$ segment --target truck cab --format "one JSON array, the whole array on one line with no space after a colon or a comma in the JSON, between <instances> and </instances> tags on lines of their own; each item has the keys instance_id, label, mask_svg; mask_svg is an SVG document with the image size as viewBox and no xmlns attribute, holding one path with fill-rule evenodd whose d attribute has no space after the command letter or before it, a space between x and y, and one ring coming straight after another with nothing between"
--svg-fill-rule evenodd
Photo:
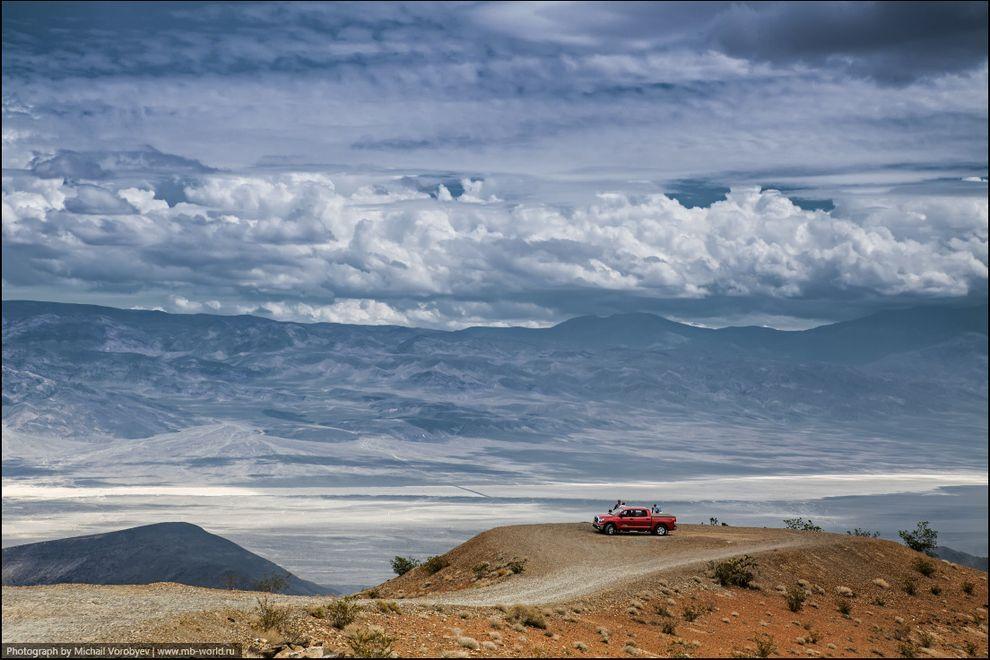
<instances>
[{"instance_id":1,"label":"truck cab","mask_svg":"<svg viewBox=\"0 0 990 660\"><path fill-rule=\"evenodd\" d=\"M610 535L627 532L651 533L656 535L663 536L676 529L676 517L662 513L653 513L649 507L631 506L624 506L607 513L594 516L592 524L597 531Z\"/></svg>"}]
</instances>

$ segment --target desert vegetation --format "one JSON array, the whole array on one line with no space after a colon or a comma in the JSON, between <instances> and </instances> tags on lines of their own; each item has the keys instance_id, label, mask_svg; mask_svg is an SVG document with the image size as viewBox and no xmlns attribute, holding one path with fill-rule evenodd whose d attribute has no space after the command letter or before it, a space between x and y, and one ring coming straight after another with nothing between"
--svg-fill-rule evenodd
<instances>
[{"instance_id":1,"label":"desert vegetation","mask_svg":"<svg viewBox=\"0 0 990 660\"><path fill-rule=\"evenodd\" d=\"M722 586L732 586L746 588L750 586L755 576L754 571L756 564L755 560L749 555L732 558L716 562L710 562L709 567L713 578Z\"/></svg>"},{"instance_id":2,"label":"desert vegetation","mask_svg":"<svg viewBox=\"0 0 990 660\"><path fill-rule=\"evenodd\" d=\"M912 565L915 571L926 577L931 577L935 572L935 563L925 557L918 557L913 563Z\"/></svg>"},{"instance_id":3,"label":"desert vegetation","mask_svg":"<svg viewBox=\"0 0 990 660\"><path fill-rule=\"evenodd\" d=\"M358 615L363 609L353 598L347 597L332 600L325 608L325 616L334 628L342 630L355 621Z\"/></svg>"},{"instance_id":4,"label":"desert vegetation","mask_svg":"<svg viewBox=\"0 0 990 660\"><path fill-rule=\"evenodd\" d=\"M846 531L846 534L850 536L864 537L867 538L878 538L881 532L877 531L859 528L858 527L854 529Z\"/></svg>"},{"instance_id":5,"label":"desert vegetation","mask_svg":"<svg viewBox=\"0 0 990 660\"><path fill-rule=\"evenodd\" d=\"M347 633L347 643L354 657L365 658L386 658L393 657L393 644L395 640L383 628L376 626L352 630Z\"/></svg>"},{"instance_id":6,"label":"desert vegetation","mask_svg":"<svg viewBox=\"0 0 990 660\"><path fill-rule=\"evenodd\" d=\"M931 528L928 521L919 521L914 530L900 530L898 534L906 545L913 550L920 552L933 557L936 555L938 532Z\"/></svg>"},{"instance_id":7,"label":"desert vegetation","mask_svg":"<svg viewBox=\"0 0 990 660\"><path fill-rule=\"evenodd\" d=\"M514 605L506 612L506 618L510 621L528 627L543 629L547 629L547 623L545 615L539 608L525 605Z\"/></svg>"},{"instance_id":8,"label":"desert vegetation","mask_svg":"<svg viewBox=\"0 0 990 660\"><path fill-rule=\"evenodd\" d=\"M812 519L805 519L800 517L783 520L785 527L792 530L801 531L820 532L824 530L821 527L813 523Z\"/></svg>"},{"instance_id":9,"label":"desert vegetation","mask_svg":"<svg viewBox=\"0 0 990 660\"><path fill-rule=\"evenodd\" d=\"M262 630L280 630L284 628L290 616L290 610L288 607L275 604L267 595L256 599L257 625Z\"/></svg>"},{"instance_id":10,"label":"desert vegetation","mask_svg":"<svg viewBox=\"0 0 990 660\"><path fill-rule=\"evenodd\" d=\"M793 612L798 612L802 610L807 597L807 592L800 584L794 584L786 591L786 600L789 610Z\"/></svg>"},{"instance_id":11,"label":"desert vegetation","mask_svg":"<svg viewBox=\"0 0 990 660\"><path fill-rule=\"evenodd\" d=\"M422 565L430 575L434 575L448 566L449 562L442 556L431 556Z\"/></svg>"},{"instance_id":12,"label":"desert vegetation","mask_svg":"<svg viewBox=\"0 0 990 660\"><path fill-rule=\"evenodd\" d=\"M421 564L419 560L413 558L401 556L395 556L391 562L391 566L394 573L400 576L407 573Z\"/></svg>"}]
</instances>

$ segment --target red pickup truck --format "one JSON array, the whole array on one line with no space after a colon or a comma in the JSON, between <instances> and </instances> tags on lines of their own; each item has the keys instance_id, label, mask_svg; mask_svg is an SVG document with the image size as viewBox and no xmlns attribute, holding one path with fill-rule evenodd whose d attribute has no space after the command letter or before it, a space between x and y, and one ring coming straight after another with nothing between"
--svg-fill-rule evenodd
<instances>
[{"instance_id":1,"label":"red pickup truck","mask_svg":"<svg viewBox=\"0 0 990 660\"><path fill-rule=\"evenodd\" d=\"M676 529L676 517L661 513L652 513L649 507L624 506L612 511L608 514L596 515L592 524L595 529L608 535L612 535L622 532L644 532L663 536Z\"/></svg>"}]
</instances>

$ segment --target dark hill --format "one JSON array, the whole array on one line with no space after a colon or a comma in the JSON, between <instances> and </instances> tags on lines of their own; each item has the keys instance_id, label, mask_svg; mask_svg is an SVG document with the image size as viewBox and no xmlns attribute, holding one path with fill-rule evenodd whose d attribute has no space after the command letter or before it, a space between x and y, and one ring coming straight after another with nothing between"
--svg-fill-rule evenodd
<instances>
[{"instance_id":1,"label":"dark hill","mask_svg":"<svg viewBox=\"0 0 990 660\"><path fill-rule=\"evenodd\" d=\"M227 540L188 523L170 522L131 528L107 533L75 537L9 547L2 550L2 584L20 586L62 583L113 584L145 584L157 582L174 582L188 585L219 588L264 589L266 581L284 582L277 590L285 594L310 595L333 593L331 589L300 579L279 566Z\"/></svg>"},{"instance_id":2,"label":"dark hill","mask_svg":"<svg viewBox=\"0 0 990 660\"><path fill-rule=\"evenodd\" d=\"M936 555L940 558L957 564L974 568L986 572L988 569L988 557L984 556L978 556L943 546L936 547Z\"/></svg>"}]
</instances>

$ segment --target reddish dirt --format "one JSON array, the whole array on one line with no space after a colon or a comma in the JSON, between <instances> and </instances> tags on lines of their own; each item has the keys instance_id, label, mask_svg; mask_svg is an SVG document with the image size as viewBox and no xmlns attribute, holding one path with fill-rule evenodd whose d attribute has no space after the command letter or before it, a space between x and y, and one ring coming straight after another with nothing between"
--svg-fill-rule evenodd
<instances>
[{"instance_id":1,"label":"reddish dirt","mask_svg":"<svg viewBox=\"0 0 990 660\"><path fill-rule=\"evenodd\" d=\"M285 655L351 653L347 634L379 626L391 640L391 648L401 656L539 657L544 656L732 657L757 655L757 640L774 656L830 657L987 656L987 576L983 572L932 559L933 574L925 576L916 565L921 555L893 542L828 534L756 529L686 527L667 539L588 536L575 526L571 529L495 528L445 555L448 565L432 576L423 568L364 593L357 619L341 632L316 606L331 603L330 599L276 598L289 612L279 630L260 630L254 594L162 585L139 587L62 586L4 589L4 641L18 641L9 631L41 629L56 617L63 623L74 621L73 608L89 611L109 595L131 601L128 625L101 629L102 641L240 641L258 651ZM698 555L752 554L755 578L750 588L719 587ZM531 595L541 582L551 586L544 604L528 606L545 620L545 630L512 621L510 599L498 607L487 599L518 594ZM638 567L604 586L586 590L585 567L597 564L601 573L625 562ZM490 560L507 561L526 559L521 573L475 579L474 566ZM560 599L556 589L569 571L578 580L580 597ZM781 590L800 586L807 596L800 610L792 613ZM187 602L193 611L174 613L177 608L156 604L155 598ZM570 558L558 554L572 533L581 540ZM400 591L416 598L394 598ZM296 642L295 650L278 642ZM546 542L548 534L561 542Z\"/></svg>"}]
</instances>

